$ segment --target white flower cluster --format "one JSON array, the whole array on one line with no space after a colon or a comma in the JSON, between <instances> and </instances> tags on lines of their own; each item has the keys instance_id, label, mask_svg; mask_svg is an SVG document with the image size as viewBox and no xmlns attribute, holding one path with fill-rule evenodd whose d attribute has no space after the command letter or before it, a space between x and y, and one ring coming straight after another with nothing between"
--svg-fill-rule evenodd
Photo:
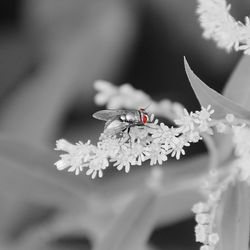
<instances>
[{"instance_id":1,"label":"white flower cluster","mask_svg":"<svg viewBox=\"0 0 250 250\"><path fill-rule=\"evenodd\" d=\"M136 106L141 107L145 107L151 104L151 100L150 96L145 93L141 90L134 89L132 85L128 84L124 84L119 87L116 86L109 82L103 80L99 80L94 83L94 86L97 92L96 96L95 97L95 103L98 105L102 105L100 106L106 105L108 109L118 109L122 107L129 108L133 108Z\"/></svg>"},{"instance_id":2,"label":"white flower cluster","mask_svg":"<svg viewBox=\"0 0 250 250\"><path fill-rule=\"evenodd\" d=\"M213 223L212 222L213 218L211 212L214 208L208 203L199 202L193 206L192 211L196 214L195 219L197 223L195 227L195 234L196 242L199 242L203 244L200 248L200 250L214 250L216 245L217 244L219 240L219 236L218 234L213 232L212 227Z\"/></svg>"},{"instance_id":3,"label":"white flower cluster","mask_svg":"<svg viewBox=\"0 0 250 250\"><path fill-rule=\"evenodd\" d=\"M195 219L197 223L195 227L195 235L196 241L204 244L200 248L200 250L212 250L216 249L217 244L219 241L219 234L215 231L218 227L217 226L216 216L220 201L223 194L227 189L230 184L234 182L237 177L238 173L237 169L230 169L226 178L222 179L217 171L211 171L208 177L204 182L203 190L208 198L206 202L199 202L193 206L192 210L195 215Z\"/></svg>"},{"instance_id":4,"label":"white flower cluster","mask_svg":"<svg viewBox=\"0 0 250 250\"><path fill-rule=\"evenodd\" d=\"M250 55L250 22L248 17L245 18L245 25L241 22L235 20L229 12L231 6L227 4L226 0L198 0L197 14L199 15L200 26L204 29L203 34L204 38L208 39L212 39L216 42L218 46L225 49L230 52L233 47L236 51L243 50L245 54Z\"/></svg>"},{"instance_id":5,"label":"white flower cluster","mask_svg":"<svg viewBox=\"0 0 250 250\"><path fill-rule=\"evenodd\" d=\"M100 137L97 145L92 145L89 140L85 143L79 142L74 145L63 139L57 141L56 150L65 151L65 154L60 155L61 159L55 163L58 170L66 170L73 172L77 175L83 171L93 178L103 176L103 171L112 164L118 170L124 170L127 174L130 170L131 166L140 165L145 161L149 161L150 165L159 165L168 160L168 157L175 157L178 161L181 156L185 154L185 147L190 146L191 143L196 143L204 137L204 140L215 131L219 133L233 133L233 142L235 145L235 154L237 158L229 168L227 173L223 171L223 176L220 176L216 170L211 171L203 186L207 198L207 202L201 202L194 205L193 210L197 224L195 228L196 241L202 243L200 250L215 250L219 241L219 236L216 223L216 217L223 193L227 190L229 184L234 182L237 178L241 180L246 181L250 184L250 125L249 121L237 118L232 114L227 114L224 118L217 120L211 118L214 112L210 105L207 107L201 107L201 111L189 112L180 105L166 100L159 102L155 102L146 94L142 91L134 89L131 85L127 84L117 87L105 81L97 81L95 87L98 91L95 99L98 105L106 105L112 109L132 109L135 107L146 107L150 104L150 110L161 116L174 120L176 127L170 127L153 119L154 115L150 115L150 121L143 126L132 126L115 135L103 132ZM157 188L161 185L161 179L162 173L159 169L151 175L147 183L150 187ZM207 6L214 8L214 14L216 14L216 3L229 13L225 1L214 0L210 6L211 1L207 0ZM229 49L233 46L239 45L236 40L230 43L225 34L221 46ZM203 18L210 14L200 10L200 13L204 14ZM200 0L200 6L205 5L204 1ZM213 29L205 35L209 37ZM216 26L219 33L219 27Z\"/></svg>"},{"instance_id":6,"label":"white flower cluster","mask_svg":"<svg viewBox=\"0 0 250 250\"><path fill-rule=\"evenodd\" d=\"M246 181L250 184L250 128L246 126L244 124L240 126L233 126L233 139L235 146L235 153L238 158L235 162L235 165L239 168L240 172L240 178L242 181Z\"/></svg>"},{"instance_id":7,"label":"white flower cluster","mask_svg":"<svg viewBox=\"0 0 250 250\"><path fill-rule=\"evenodd\" d=\"M206 133L211 134L212 130L210 124L211 120L210 116L214 112L209 105L207 108L202 107L201 111L192 112L189 114L185 109L183 117L175 121L178 127L170 127L162 123L158 124L158 119L154 120L154 116L151 115L150 122L144 126L137 126L131 127L129 132L127 131L122 132L120 136L113 136L105 133L101 134L100 139L96 146L91 144L89 140L86 144L80 142L75 145L68 142L64 139L57 141L56 150L66 151L67 153L61 155L61 159L54 164L61 170L68 168L68 171L73 172L77 175L85 169L87 175L91 175L93 179L97 176L102 177L104 168L105 170L111 162L118 170L125 169L125 172L128 173L132 165L141 165L144 161L149 160L151 165L161 164L168 159L168 156L174 157L178 160L185 152L184 147L197 142L201 139L201 133Z\"/></svg>"},{"instance_id":8,"label":"white flower cluster","mask_svg":"<svg viewBox=\"0 0 250 250\"><path fill-rule=\"evenodd\" d=\"M214 250L219 240L219 236L217 232L213 231L217 229L216 215L222 195L227 189L230 184L235 183L236 180L245 181L250 185L250 133L249 124L246 120L237 119L233 114L227 114L224 119L213 121L218 133L225 133L231 131L233 134L233 141L235 148L235 156L237 157L227 169L227 173L223 172L223 176L220 176L216 170L210 171L209 175L203 183L203 190L207 198L207 202L200 202L194 205L192 210L195 214L195 217L197 224L195 228L195 233L196 241L202 243L201 250Z\"/></svg>"}]
</instances>

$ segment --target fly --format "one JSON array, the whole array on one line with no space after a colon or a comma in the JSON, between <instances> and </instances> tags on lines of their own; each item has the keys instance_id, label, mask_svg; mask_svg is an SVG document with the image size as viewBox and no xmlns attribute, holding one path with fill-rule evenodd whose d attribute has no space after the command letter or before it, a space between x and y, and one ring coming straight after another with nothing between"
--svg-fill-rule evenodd
<instances>
[{"instance_id":1,"label":"fly","mask_svg":"<svg viewBox=\"0 0 250 250\"><path fill-rule=\"evenodd\" d=\"M109 109L111 110L101 110L93 114L93 117L100 120L106 121L104 129L104 133L111 135L111 136L121 134L121 133L127 131L129 133L131 127L138 126L145 126L149 121L149 117L148 113L145 112L145 109L133 110L115 110Z\"/></svg>"}]
</instances>

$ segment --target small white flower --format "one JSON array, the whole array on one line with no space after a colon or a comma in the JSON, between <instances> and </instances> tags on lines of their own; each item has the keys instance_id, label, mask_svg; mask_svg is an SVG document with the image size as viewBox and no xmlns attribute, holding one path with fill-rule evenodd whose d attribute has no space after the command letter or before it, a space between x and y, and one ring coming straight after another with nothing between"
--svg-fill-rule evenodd
<instances>
[{"instance_id":1,"label":"small white flower","mask_svg":"<svg viewBox=\"0 0 250 250\"><path fill-rule=\"evenodd\" d=\"M208 236L208 241L210 245L214 246L218 243L219 239L219 235L217 233L213 233Z\"/></svg>"},{"instance_id":2,"label":"small white flower","mask_svg":"<svg viewBox=\"0 0 250 250\"><path fill-rule=\"evenodd\" d=\"M164 141L165 140L169 137L170 133L170 128L166 125L162 123L161 122L159 127L158 125L156 129L152 131L152 137L154 140L154 142L159 143L160 141Z\"/></svg>"},{"instance_id":3,"label":"small white flower","mask_svg":"<svg viewBox=\"0 0 250 250\"><path fill-rule=\"evenodd\" d=\"M115 157L118 153L120 149L120 140L116 138L105 136L107 135L104 135L102 140L98 142L98 148L105 152L105 157L111 157L111 158Z\"/></svg>"},{"instance_id":4,"label":"small white flower","mask_svg":"<svg viewBox=\"0 0 250 250\"><path fill-rule=\"evenodd\" d=\"M218 133L225 133L227 128L227 127L224 123L220 122L217 124L216 123L216 128Z\"/></svg>"},{"instance_id":5,"label":"small white flower","mask_svg":"<svg viewBox=\"0 0 250 250\"><path fill-rule=\"evenodd\" d=\"M68 168L68 172L73 172L77 175L84 169L82 168L88 166L87 162L94 156L96 148L92 145L90 145L90 141L89 141L85 144L84 145L81 141L75 145L74 145L70 143L65 140L59 140L57 144L57 150L63 150L69 153L67 154L60 155L61 159L61 160L57 161L55 164L58 170L62 170Z\"/></svg>"},{"instance_id":6,"label":"small white flower","mask_svg":"<svg viewBox=\"0 0 250 250\"><path fill-rule=\"evenodd\" d=\"M61 139L56 141L56 146L55 150L65 151L67 152L71 152L73 149L74 151L75 145L71 144L71 143L64 139Z\"/></svg>"},{"instance_id":7,"label":"small white flower","mask_svg":"<svg viewBox=\"0 0 250 250\"><path fill-rule=\"evenodd\" d=\"M233 140L235 144L235 152L237 156L242 156L250 154L250 129L246 127L244 125L240 126L234 126L232 127L234 134Z\"/></svg>"},{"instance_id":8,"label":"small white flower","mask_svg":"<svg viewBox=\"0 0 250 250\"><path fill-rule=\"evenodd\" d=\"M235 120L235 116L232 114L227 114L225 118L228 123L233 123Z\"/></svg>"},{"instance_id":9,"label":"small white flower","mask_svg":"<svg viewBox=\"0 0 250 250\"><path fill-rule=\"evenodd\" d=\"M210 220L210 215L206 213L200 213L196 215L195 218L196 222L200 224L207 224L209 223L211 219Z\"/></svg>"},{"instance_id":10,"label":"small white flower","mask_svg":"<svg viewBox=\"0 0 250 250\"><path fill-rule=\"evenodd\" d=\"M148 159L150 155L149 148L142 145L143 144L138 143L134 143L132 146L131 150L132 150L135 156L136 160L136 164L141 165L142 163L143 162Z\"/></svg>"},{"instance_id":11,"label":"small white flower","mask_svg":"<svg viewBox=\"0 0 250 250\"><path fill-rule=\"evenodd\" d=\"M111 159L110 161L115 163L113 164L118 170L122 170L124 168L126 173L128 173L130 170L130 166L136 164L136 156L130 147L130 145L123 144L121 147L121 149L117 156Z\"/></svg>"},{"instance_id":12,"label":"small white flower","mask_svg":"<svg viewBox=\"0 0 250 250\"><path fill-rule=\"evenodd\" d=\"M120 99L121 103L121 107L129 108L140 107L145 107L149 105L152 102L150 96L145 93L141 90L136 90L138 89L133 88L133 86L129 84L124 84L120 86L119 89L117 96Z\"/></svg>"},{"instance_id":13,"label":"small white flower","mask_svg":"<svg viewBox=\"0 0 250 250\"><path fill-rule=\"evenodd\" d=\"M208 204L203 202L198 202L200 203L197 203L193 206L192 211L195 213L201 213L208 212L209 208L209 205Z\"/></svg>"},{"instance_id":14,"label":"small white flower","mask_svg":"<svg viewBox=\"0 0 250 250\"><path fill-rule=\"evenodd\" d=\"M161 112L161 113L168 112L171 110L171 101L167 99L165 99L161 100L158 104L158 107Z\"/></svg>"},{"instance_id":15,"label":"small white flower","mask_svg":"<svg viewBox=\"0 0 250 250\"><path fill-rule=\"evenodd\" d=\"M221 190L219 189L215 191L210 193L208 197L210 202L214 203L218 202L221 198Z\"/></svg>"},{"instance_id":16,"label":"small white flower","mask_svg":"<svg viewBox=\"0 0 250 250\"><path fill-rule=\"evenodd\" d=\"M240 170L239 173L239 179L242 181L248 181L250 178L250 154L248 154L241 157L234 161L236 162L235 163L236 167Z\"/></svg>"},{"instance_id":17,"label":"small white flower","mask_svg":"<svg viewBox=\"0 0 250 250\"><path fill-rule=\"evenodd\" d=\"M98 91L95 97L95 103L98 105L104 105L115 95L117 91L117 87L116 87L112 84L106 81L100 80L99 80L94 83L95 90L96 89Z\"/></svg>"},{"instance_id":18,"label":"small white flower","mask_svg":"<svg viewBox=\"0 0 250 250\"><path fill-rule=\"evenodd\" d=\"M126 95L131 96L133 95L135 90L132 85L128 84L124 84L120 86L119 91L120 93Z\"/></svg>"},{"instance_id":19,"label":"small white flower","mask_svg":"<svg viewBox=\"0 0 250 250\"><path fill-rule=\"evenodd\" d=\"M191 142L196 143L200 140L202 139L202 138L199 133L198 131L191 131L189 132L185 135L185 136L188 142Z\"/></svg>"},{"instance_id":20,"label":"small white flower","mask_svg":"<svg viewBox=\"0 0 250 250\"><path fill-rule=\"evenodd\" d=\"M214 247L213 247L209 245L202 245L200 248L200 250L214 250Z\"/></svg>"},{"instance_id":21,"label":"small white flower","mask_svg":"<svg viewBox=\"0 0 250 250\"><path fill-rule=\"evenodd\" d=\"M191 111L190 115L186 109L184 109L184 113L182 117L178 119L174 120L175 124L179 126L180 127L180 131L184 133L186 133L186 132L194 130L195 126L194 125L194 120L192 116L192 112Z\"/></svg>"},{"instance_id":22,"label":"small white flower","mask_svg":"<svg viewBox=\"0 0 250 250\"><path fill-rule=\"evenodd\" d=\"M207 234L204 232L199 232L201 233L197 233L195 234L196 242L205 243L207 239Z\"/></svg>"},{"instance_id":23,"label":"small white flower","mask_svg":"<svg viewBox=\"0 0 250 250\"><path fill-rule=\"evenodd\" d=\"M170 150L169 148L168 153L171 153L171 157L176 157L177 160L179 160L181 155L185 155L185 150L182 148L185 146L190 146L190 143L186 140L184 136L179 136L181 137L173 137L171 141L169 142L170 146Z\"/></svg>"},{"instance_id":24,"label":"small white flower","mask_svg":"<svg viewBox=\"0 0 250 250\"><path fill-rule=\"evenodd\" d=\"M103 170L107 168L109 165L108 159L106 158L100 153L99 154L97 153L96 157L92 160L90 161L89 165L89 169L87 170L86 175L91 175L92 179L94 179L97 175L97 173L99 178L100 176L100 179L103 175Z\"/></svg>"},{"instance_id":25,"label":"small white flower","mask_svg":"<svg viewBox=\"0 0 250 250\"><path fill-rule=\"evenodd\" d=\"M199 123L199 130L202 132L206 132L210 134L212 133L212 131L210 127L209 128L209 123L212 119L211 120L211 116L214 112L214 110L211 110L211 105L207 105L209 106L206 108L202 107L201 110L202 111L196 111L193 115L195 119L194 120L198 125Z\"/></svg>"},{"instance_id":26,"label":"small white flower","mask_svg":"<svg viewBox=\"0 0 250 250\"><path fill-rule=\"evenodd\" d=\"M169 146L169 143L173 141L179 133L176 129L172 127L170 128L166 125L162 123L160 123L160 127L157 128L159 129L154 130L152 134L153 142L156 143L162 143L165 149L168 150Z\"/></svg>"},{"instance_id":27,"label":"small white flower","mask_svg":"<svg viewBox=\"0 0 250 250\"><path fill-rule=\"evenodd\" d=\"M161 144L157 143L152 143L148 146L149 150L149 154L150 153L148 157L150 160L150 165L154 165L158 163L158 164L162 165L161 164L168 159L166 151L162 146Z\"/></svg>"},{"instance_id":28,"label":"small white flower","mask_svg":"<svg viewBox=\"0 0 250 250\"><path fill-rule=\"evenodd\" d=\"M201 123L205 121L207 122L211 121L211 117L210 117L214 112L215 111L211 109L211 105L208 105L207 108L201 107L201 111L196 111L194 116L199 120L196 122Z\"/></svg>"},{"instance_id":29,"label":"small white flower","mask_svg":"<svg viewBox=\"0 0 250 250\"><path fill-rule=\"evenodd\" d=\"M209 231L209 226L207 225L197 224L195 227L195 233L200 234L207 234Z\"/></svg>"},{"instance_id":30,"label":"small white flower","mask_svg":"<svg viewBox=\"0 0 250 250\"><path fill-rule=\"evenodd\" d=\"M104 80L98 80L94 82L94 87L96 91L101 92L110 92L115 93L115 90L118 88L109 82Z\"/></svg>"}]
</instances>

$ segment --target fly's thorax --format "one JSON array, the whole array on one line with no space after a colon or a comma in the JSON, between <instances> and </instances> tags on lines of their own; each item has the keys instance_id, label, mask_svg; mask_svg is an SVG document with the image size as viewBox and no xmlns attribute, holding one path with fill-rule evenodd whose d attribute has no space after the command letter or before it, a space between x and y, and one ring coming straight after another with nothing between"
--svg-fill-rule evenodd
<instances>
[{"instance_id":1,"label":"fly's thorax","mask_svg":"<svg viewBox=\"0 0 250 250\"><path fill-rule=\"evenodd\" d=\"M136 122L137 121L137 117L135 112L128 112L126 115L126 120L129 122Z\"/></svg>"},{"instance_id":2,"label":"fly's thorax","mask_svg":"<svg viewBox=\"0 0 250 250\"><path fill-rule=\"evenodd\" d=\"M128 111L125 113L119 116L119 120L123 122L127 122L131 124L145 125L146 124L149 122L149 115L141 109L140 110Z\"/></svg>"},{"instance_id":3,"label":"fly's thorax","mask_svg":"<svg viewBox=\"0 0 250 250\"><path fill-rule=\"evenodd\" d=\"M126 122L133 123L137 123L141 121L139 112L137 111L128 111L127 113L120 116L120 120Z\"/></svg>"}]
</instances>

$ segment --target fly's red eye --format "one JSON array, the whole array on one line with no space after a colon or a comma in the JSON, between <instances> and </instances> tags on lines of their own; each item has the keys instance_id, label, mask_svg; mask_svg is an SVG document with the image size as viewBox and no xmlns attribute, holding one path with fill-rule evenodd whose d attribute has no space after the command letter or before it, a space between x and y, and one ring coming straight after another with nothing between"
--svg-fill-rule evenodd
<instances>
[{"instance_id":1,"label":"fly's red eye","mask_svg":"<svg viewBox=\"0 0 250 250\"><path fill-rule=\"evenodd\" d=\"M143 122L145 125L148 121L148 116L147 115L143 115Z\"/></svg>"}]
</instances>

